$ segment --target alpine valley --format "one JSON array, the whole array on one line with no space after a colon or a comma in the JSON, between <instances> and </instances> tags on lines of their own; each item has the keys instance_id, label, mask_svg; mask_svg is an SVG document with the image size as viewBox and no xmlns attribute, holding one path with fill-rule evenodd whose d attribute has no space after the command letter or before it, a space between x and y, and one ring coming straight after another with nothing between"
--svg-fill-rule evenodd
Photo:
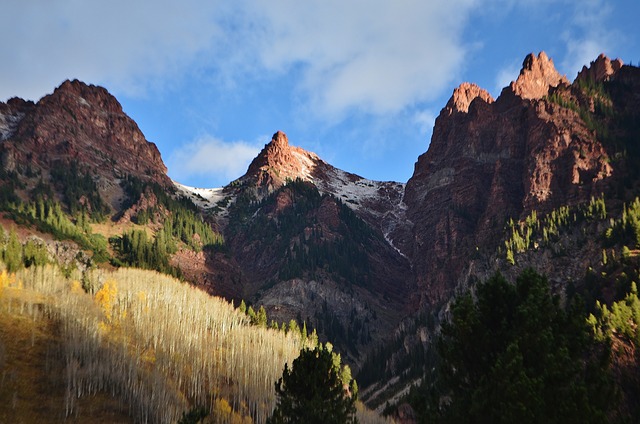
<instances>
[{"instance_id":1,"label":"alpine valley","mask_svg":"<svg viewBox=\"0 0 640 424\"><path fill-rule=\"evenodd\" d=\"M5 289L0 284L1 334L0 365L8 369L18 351L8 340L23 336L44 351L65 351L62 304L53 298L70 296L76 288L94 300L108 281L117 280L119 321L104 310L107 339L134 338L126 320L135 320L136 299L162 285L184 285L194 300L176 320L201 319L217 307L236 317L225 331L248 331L252 326L273 334L273 351L280 351L275 366L262 357L247 359L246 369L273 367L260 388L233 373L193 384L210 384L205 395L180 393L167 416L150 415L140 402L142 395L105 376L106 383L84 390L69 376L102 372L59 352L60 366L37 364L37 375L65 374L69 377L51 385L62 392L58 416L83 422L100 415L110 398L119 399L116 421L173 422L191 408L205 402L223 422L264 422L273 406L273 395L252 394L268 390L314 329L320 342L330 342L350 367L359 385L359 398L370 408L400 423L426 420L425 400L432 392L443 350L436 348L461 296L476 292L498 272L512 284L530 268L546 278L558 304L568 310L573 299L582 298L585 327L588 321L607 335L610 353L606 368L617 398L605 419L635 422L640 416L640 375L637 328L640 311L625 318L629 333L617 327L603 331L606 313L633 295L640 271L640 69L600 55L572 81L559 74L544 52L526 56L519 76L494 99L487 91L471 83L461 83L437 117L428 150L417 159L413 175L406 183L373 181L334 167L315 154L294 146L283 132L277 131L241 177L218 189L192 188L171 180L159 152L106 89L69 80L36 103L14 98L0 104L0 200ZM173 380L193 350L231 351L232 338L192 345L182 353L160 352L158 336L151 335L139 352L128 354L141 358L139 379L160 378L153 365L177 359L179 365L166 365ZM28 299L17 294L19 279L25 288L38 272L55 273L60 282ZM30 394L3 376L0 394L19 403ZM144 290L120 275L129 268L146 268ZM361 406L360 423L383 419ZM146 306L165 310L178 307L166 299ZM17 313L18 303L41 312ZM303 339L284 341L294 329ZM11 417L9 409L0 409L0 419ZM7 326L11 319L20 321L13 331ZM36 330L21 320L26 313ZM263 349L257 341L247 351ZM439 402L446 402L447 394L439 393Z\"/></svg>"}]
</instances>

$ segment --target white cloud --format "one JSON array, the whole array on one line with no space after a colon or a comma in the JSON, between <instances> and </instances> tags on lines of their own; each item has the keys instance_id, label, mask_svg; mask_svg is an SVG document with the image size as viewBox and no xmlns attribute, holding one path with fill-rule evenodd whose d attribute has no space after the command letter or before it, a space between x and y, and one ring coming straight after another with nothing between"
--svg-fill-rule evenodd
<instances>
[{"instance_id":1,"label":"white cloud","mask_svg":"<svg viewBox=\"0 0 640 424\"><path fill-rule=\"evenodd\" d=\"M413 119L414 123L418 125L421 133L427 134L431 132L435 123L436 115L430 110L426 109L418 112L414 115Z\"/></svg>"},{"instance_id":2,"label":"white cloud","mask_svg":"<svg viewBox=\"0 0 640 424\"><path fill-rule=\"evenodd\" d=\"M588 66L591 61L595 60L600 53L606 53L611 48L616 29L608 27L606 22L611 12L610 4L602 0L585 0L574 6L572 24L568 30L564 32L562 37L566 46L566 54L561 66L566 70L568 78L572 80L584 65Z\"/></svg>"},{"instance_id":3,"label":"white cloud","mask_svg":"<svg viewBox=\"0 0 640 424\"><path fill-rule=\"evenodd\" d=\"M79 0L6 0L0 20L0 57L4 58L0 72L0 100L15 95L35 100L68 78L79 78L88 82L106 85L110 90L129 95L144 95L149 89L170 86L174 80L198 75L202 82L238 86L265 75L279 75L294 79L295 98L311 112L340 120L351 110L382 115L397 112L414 103L435 98L459 73L467 47L462 39L463 28L478 0L451 0L444 2L368 0L343 1L339 0L273 0L268 2L199 0L174 1L122 0L89 3Z\"/></svg>"},{"instance_id":4,"label":"white cloud","mask_svg":"<svg viewBox=\"0 0 640 424\"><path fill-rule=\"evenodd\" d=\"M106 2L87 2L80 0L51 1L47 0L5 0L0 18L0 55L4 64L0 67L0 99L16 95L36 100L67 78L79 78L92 83L108 84L110 88L130 94L141 94L152 84L165 84L190 65L196 55L213 47L220 29L210 17L219 9L215 1L141 1L113 0Z\"/></svg>"},{"instance_id":5,"label":"white cloud","mask_svg":"<svg viewBox=\"0 0 640 424\"><path fill-rule=\"evenodd\" d=\"M460 36L476 0L453 0L446 2L428 2L417 0L390 2L383 0L354 1L316 0L301 2L293 0L282 0L259 4L253 13L254 27L260 28L259 37L253 40L261 65L269 71L285 72L295 67L301 73L298 88L313 110L334 118L354 109L368 113L379 114L395 113L416 102L435 98L459 72L467 49Z\"/></svg>"},{"instance_id":6,"label":"white cloud","mask_svg":"<svg viewBox=\"0 0 640 424\"><path fill-rule=\"evenodd\" d=\"M586 38L577 40L569 39L566 40L567 54L565 59L563 62L563 68L568 70L568 74L567 77L571 80L576 77L577 73L585 66L589 67L590 62L595 60L600 53L606 53L608 46L604 39Z\"/></svg>"},{"instance_id":7,"label":"white cloud","mask_svg":"<svg viewBox=\"0 0 640 424\"><path fill-rule=\"evenodd\" d=\"M243 175L246 171L251 161L260 152L261 146L243 141L227 142L211 136L204 136L193 142L183 145L172 153L168 160L169 173L172 178L180 182L195 178L202 180L210 180L216 183L208 185L223 185Z\"/></svg>"},{"instance_id":8,"label":"white cloud","mask_svg":"<svg viewBox=\"0 0 640 424\"><path fill-rule=\"evenodd\" d=\"M515 61L507 65L498 71L495 81L494 93L492 93L493 97L496 99L501 92L503 88L509 86L511 82L516 80L518 78L520 70L522 67L522 60L518 61Z\"/></svg>"},{"instance_id":9,"label":"white cloud","mask_svg":"<svg viewBox=\"0 0 640 424\"><path fill-rule=\"evenodd\" d=\"M216 85L221 89L248 86L264 78L283 78L294 91L282 94L305 111L329 121L343 121L350 112L387 116L435 99L460 79L468 54L480 50L481 40L467 40L463 38L473 16L494 13L503 17L509 10L546 11L553 7L570 7L574 14L567 20L565 69L574 73L608 47L612 36L603 21L611 9L604 0L586 0L577 4L569 0L449 0L445 2L417 0L390 1L386 0L272 0L268 2L208 0L187 0L180 2L165 0L114 0L107 2L87 2L80 0L5 0L0 17L0 56L4 62L0 69L0 100L16 95L35 100L67 78L79 78L88 82L102 84L119 94L144 95L149 89L162 88L196 77L196 83ZM499 84L507 83L513 68L506 68L498 77Z\"/></svg>"}]
</instances>

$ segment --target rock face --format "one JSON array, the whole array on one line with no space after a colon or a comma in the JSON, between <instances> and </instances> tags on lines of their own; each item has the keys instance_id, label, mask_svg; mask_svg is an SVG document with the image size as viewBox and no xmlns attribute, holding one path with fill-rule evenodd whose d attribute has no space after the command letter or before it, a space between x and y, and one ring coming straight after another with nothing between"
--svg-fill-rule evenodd
<instances>
[{"instance_id":1,"label":"rock face","mask_svg":"<svg viewBox=\"0 0 640 424\"><path fill-rule=\"evenodd\" d=\"M545 53L526 56L519 77L495 99L478 85L462 83L437 117L429 150L418 158L412 178L406 183L372 181L333 167L312 153L291 145L283 132L277 131L249 167L246 174L223 189L192 191L182 185L181 193L191 194L205 216L225 235L226 251L198 253L182 248L172 258L172 263L181 267L185 277L212 293L267 306L272 317L282 320L301 318L334 340L349 359L356 364L364 350L391 335L404 314L444 304L470 278L469 261L488 252L495 253L508 219L521 219L534 210L544 213L560 206L581 202L614 186L640 167L628 164L607 139L637 147L640 118L640 71L601 56L581 71L573 85L557 71ZM69 80L35 104L16 98L0 104L0 159L2 184L24 183L21 195L27 198L40 179L50 177L52 170L75 163L95 180L101 196L108 199L114 212L123 212L121 178L131 175L145 182L153 182L173 193L175 189L157 150L105 89ZM119 217L122 225L138 211L150 209L159 200L147 193ZM418 338L424 344L429 332L425 329Z\"/></svg>"},{"instance_id":2,"label":"rock face","mask_svg":"<svg viewBox=\"0 0 640 424\"><path fill-rule=\"evenodd\" d=\"M608 80L623 67L623 62L619 59L611 60L603 54L600 54L596 60L591 62L589 67L583 66L577 77L576 81L593 82L599 82Z\"/></svg>"},{"instance_id":3,"label":"rock face","mask_svg":"<svg viewBox=\"0 0 640 424\"><path fill-rule=\"evenodd\" d=\"M471 102L477 98L487 103L493 103L494 100L488 92L474 84L465 82L455 89L445 108L450 113L461 112L468 113Z\"/></svg>"},{"instance_id":4,"label":"rock face","mask_svg":"<svg viewBox=\"0 0 640 424\"><path fill-rule=\"evenodd\" d=\"M548 95L552 94L570 104L577 101L567 80L558 73L544 53L527 56L519 76L494 102L486 91L466 83L457 88L437 119L428 151L419 157L413 175L407 184L405 198L408 218L415 226L404 250L410 251L422 304L437 304L448 299L464 276L460 275L466 264L483 248L495 248L508 218L518 219L534 210L544 212L565 204L574 204L602 191L606 180L613 174L607 151L595 133L580 116L580 109L560 106L561 101L550 101ZM609 59L599 59L591 68L580 74L612 77L613 73L601 72L600 69L619 69L618 65L607 65Z\"/></svg>"},{"instance_id":5,"label":"rock face","mask_svg":"<svg viewBox=\"0 0 640 424\"><path fill-rule=\"evenodd\" d=\"M309 175L309 167L313 167L318 159L316 155L311 155L301 149L289 145L287 135L278 130L273 136L272 140L267 144L256 158L251 163L246 174L240 180L244 182L250 182L257 190L260 195L266 194L280 187L288 180L299 178L307 179Z\"/></svg>"},{"instance_id":6,"label":"rock face","mask_svg":"<svg viewBox=\"0 0 640 424\"><path fill-rule=\"evenodd\" d=\"M516 81L510 85L510 89L518 96L524 99L539 99L548 94L550 87L557 87L560 83L568 84L569 82L566 78L558 73L553 64L553 62L544 52L540 52L538 56L530 53L525 59L520 74Z\"/></svg>"},{"instance_id":7,"label":"rock face","mask_svg":"<svg viewBox=\"0 0 640 424\"><path fill-rule=\"evenodd\" d=\"M405 225L403 200L404 184L372 181L333 167L313 153L291 145L283 132L277 131L249 166L245 175L223 189L232 204L219 214L230 254L241 270L234 287L225 288L248 301L265 306L270 317L285 322L295 318L317 329L321 338L331 340L354 365L363 359L357 352L370 343L376 344L392 333L394 327L409 310L408 300L412 285L411 266L408 260L387 238L392 229L397 232ZM209 269L206 280L215 280Z\"/></svg>"},{"instance_id":8,"label":"rock face","mask_svg":"<svg viewBox=\"0 0 640 424\"><path fill-rule=\"evenodd\" d=\"M83 172L87 172L99 180L98 186L106 197L114 197L114 182L127 175L134 175L145 180L152 180L167 188L172 186L166 174L167 169L155 144L147 141L135 122L124 113L118 101L103 88L76 81L66 81L51 94L34 103L15 98L0 104L0 154L4 171L15 171L23 175L27 170L47 175L49 170L76 162Z\"/></svg>"}]
</instances>

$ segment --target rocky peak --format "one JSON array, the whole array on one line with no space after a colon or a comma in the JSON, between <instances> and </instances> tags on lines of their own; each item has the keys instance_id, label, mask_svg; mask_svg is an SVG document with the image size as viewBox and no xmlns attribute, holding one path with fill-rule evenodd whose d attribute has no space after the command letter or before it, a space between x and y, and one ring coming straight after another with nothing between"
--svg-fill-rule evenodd
<instances>
[{"instance_id":1,"label":"rocky peak","mask_svg":"<svg viewBox=\"0 0 640 424\"><path fill-rule=\"evenodd\" d=\"M446 106L446 110L450 112L462 112L467 113L471 102L477 98L479 98L488 104L493 103L494 100L489 92L472 83L465 82L458 86L454 91Z\"/></svg>"},{"instance_id":2,"label":"rocky peak","mask_svg":"<svg viewBox=\"0 0 640 424\"><path fill-rule=\"evenodd\" d=\"M585 65L577 76L576 81L580 81L589 82L587 81L599 82L607 80L623 67L623 61L619 58L612 61L608 57L601 53L596 60L591 62L588 69Z\"/></svg>"},{"instance_id":3,"label":"rocky peak","mask_svg":"<svg viewBox=\"0 0 640 424\"><path fill-rule=\"evenodd\" d=\"M281 131L277 131L273 136L270 142L266 144L260 153L251 163L245 175L239 180L248 181L258 189L259 195L264 195L280 187L289 179L293 180L299 178L306 180L311 180L311 171L315 168L319 158L314 154L298 147L290 146L286 134Z\"/></svg>"},{"instance_id":4,"label":"rocky peak","mask_svg":"<svg viewBox=\"0 0 640 424\"><path fill-rule=\"evenodd\" d=\"M74 80L66 80L60 86L56 88L52 94L44 97L37 103L41 105L50 105L54 107L59 106L63 104L69 107L91 107L108 114L122 114L124 113L120 104L115 97L108 92L105 88L85 83L76 79Z\"/></svg>"},{"instance_id":5,"label":"rocky peak","mask_svg":"<svg viewBox=\"0 0 640 424\"><path fill-rule=\"evenodd\" d=\"M289 147L289 144L288 139L285 133L279 130L272 136L272 140L270 144L275 148L280 148L285 149Z\"/></svg>"},{"instance_id":6,"label":"rocky peak","mask_svg":"<svg viewBox=\"0 0 640 424\"><path fill-rule=\"evenodd\" d=\"M402 249L413 261L417 283L427 303L436 303L448 298L458 283L458 275L479 246L493 246L502 234L504 224L509 218L520 219L533 210L543 213L561 205L578 203L601 191L605 180L612 174L607 151L577 112L540 99L555 86L561 91L568 80L556 72L552 62L544 53L526 56L519 76L494 103L485 91L472 84L464 84L455 90L451 99L436 120L428 151L418 158L413 175L406 185L404 200L407 220L412 223L411 234L392 235L392 240L407 240ZM479 97L485 102L473 101Z\"/></svg>"},{"instance_id":7,"label":"rocky peak","mask_svg":"<svg viewBox=\"0 0 640 424\"><path fill-rule=\"evenodd\" d=\"M521 70L517 80L511 83L510 88L516 95L524 99L539 99L548 94L550 87L555 87L562 83L570 84L566 77L559 74L554 65L552 59L548 58L545 52L540 52L537 57L532 53L526 56Z\"/></svg>"},{"instance_id":8,"label":"rocky peak","mask_svg":"<svg viewBox=\"0 0 640 424\"><path fill-rule=\"evenodd\" d=\"M46 176L52 169L72 163L77 163L83 171L96 177L103 196L117 198L118 179L130 175L168 187L172 186L157 147L146 139L135 122L123 112L121 105L105 88L86 84L77 80L71 81L67 80L51 93L34 104L18 99L12 99L6 103L0 103L0 159L5 170L20 169L31 169ZM116 187L115 191L107 187Z\"/></svg>"}]
</instances>

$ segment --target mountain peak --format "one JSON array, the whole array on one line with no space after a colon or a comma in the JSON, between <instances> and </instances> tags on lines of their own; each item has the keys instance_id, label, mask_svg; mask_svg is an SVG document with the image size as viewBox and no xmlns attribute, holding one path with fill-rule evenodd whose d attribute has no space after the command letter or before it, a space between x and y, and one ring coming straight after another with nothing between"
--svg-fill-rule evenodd
<instances>
[{"instance_id":1,"label":"mountain peak","mask_svg":"<svg viewBox=\"0 0 640 424\"><path fill-rule=\"evenodd\" d=\"M288 139L285 133L279 130L272 137L271 144L283 148L285 148L289 146Z\"/></svg>"},{"instance_id":2,"label":"mountain peak","mask_svg":"<svg viewBox=\"0 0 640 424\"><path fill-rule=\"evenodd\" d=\"M79 80L76 79L72 80L66 80L49 95L42 98L39 103L57 106L64 104L71 108L90 106L111 114L123 114L122 107L118 100L103 87L85 83Z\"/></svg>"},{"instance_id":3,"label":"mountain peak","mask_svg":"<svg viewBox=\"0 0 640 424\"><path fill-rule=\"evenodd\" d=\"M575 80L599 82L607 80L619 70L622 68L623 64L622 60L618 58L613 61L602 53L601 53L596 60L591 62L588 69L585 65L577 76Z\"/></svg>"},{"instance_id":4,"label":"mountain peak","mask_svg":"<svg viewBox=\"0 0 640 424\"><path fill-rule=\"evenodd\" d=\"M267 143L257 157L253 160L248 169L247 174L255 174L267 168L278 170L283 167L289 167L294 161L293 155L285 133L281 131L277 131L272 137L271 141Z\"/></svg>"},{"instance_id":5,"label":"mountain peak","mask_svg":"<svg viewBox=\"0 0 640 424\"><path fill-rule=\"evenodd\" d=\"M526 56L523 62L522 68L516 81L511 83L510 89L518 96L524 99L539 99L548 94L550 87L555 87L562 83L569 84L569 81L557 71L553 63L553 60L548 57L545 52L540 52L537 56L532 53Z\"/></svg>"},{"instance_id":6,"label":"mountain peak","mask_svg":"<svg viewBox=\"0 0 640 424\"><path fill-rule=\"evenodd\" d=\"M277 131L272 137L271 141L265 145L263 149L250 164L246 174L240 180L248 180L258 188L260 192L267 193L280 187L289 179L293 180L297 178L301 178L307 180L311 179L311 172L315 167L319 159L316 155L301 148L297 147L291 146L285 133L281 131Z\"/></svg>"},{"instance_id":7,"label":"mountain peak","mask_svg":"<svg viewBox=\"0 0 640 424\"><path fill-rule=\"evenodd\" d=\"M167 169L156 146L147 140L135 122L124 113L120 104L105 88L87 84L78 80L66 80L50 94L42 98L34 105L14 98L6 104L0 103L0 137L3 141L3 155L5 163L27 163L35 169L46 170L76 161L96 176L108 181L128 175L139 177L144 180L153 180L163 186L170 186L170 181L166 174Z\"/></svg>"},{"instance_id":8,"label":"mountain peak","mask_svg":"<svg viewBox=\"0 0 640 424\"><path fill-rule=\"evenodd\" d=\"M479 87L478 85L472 83L464 82L454 90L452 96L447 103L446 108L452 111L462 112L467 113L470 105L475 98L479 98L487 103L493 103L494 100L488 91Z\"/></svg>"}]
</instances>

